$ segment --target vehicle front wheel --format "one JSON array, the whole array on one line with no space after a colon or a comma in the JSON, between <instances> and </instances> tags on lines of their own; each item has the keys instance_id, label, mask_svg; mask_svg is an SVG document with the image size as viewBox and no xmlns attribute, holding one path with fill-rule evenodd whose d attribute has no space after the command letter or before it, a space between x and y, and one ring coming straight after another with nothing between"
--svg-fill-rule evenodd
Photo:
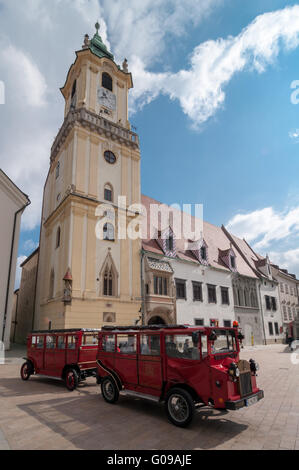
<instances>
[{"instance_id":1,"label":"vehicle front wheel","mask_svg":"<svg viewBox=\"0 0 299 470\"><path fill-rule=\"evenodd\" d=\"M23 381L28 381L30 377L31 374L32 376L32 368L30 363L26 362L22 365L21 370L21 377Z\"/></svg>"},{"instance_id":2,"label":"vehicle front wheel","mask_svg":"<svg viewBox=\"0 0 299 470\"><path fill-rule=\"evenodd\" d=\"M111 404L115 403L118 401L119 397L119 391L113 379L109 378L111 377L107 377L102 380L101 387L102 395L105 401Z\"/></svg>"},{"instance_id":3,"label":"vehicle front wheel","mask_svg":"<svg viewBox=\"0 0 299 470\"><path fill-rule=\"evenodd\" d=\"M190 394L186 391L182 389L176 388L169 391L166 398L165 405L167 415L169 420L175 425L180 427L184 427L188 426L191 422L194 414L195 408L194 402Z\"/></svg>"},{"instance_id":4,"label":"vehicle front wheel","mask_svg":"<svg viewBox=\"0 0 299 470\"><path fill-rule=\"evenodd\" d=\"M78 385L79 381L79 377L78 374L75 369L68 369L66 372L65 380L66 386L69 391L74 391Z\"/></svg>"}]
</instances>

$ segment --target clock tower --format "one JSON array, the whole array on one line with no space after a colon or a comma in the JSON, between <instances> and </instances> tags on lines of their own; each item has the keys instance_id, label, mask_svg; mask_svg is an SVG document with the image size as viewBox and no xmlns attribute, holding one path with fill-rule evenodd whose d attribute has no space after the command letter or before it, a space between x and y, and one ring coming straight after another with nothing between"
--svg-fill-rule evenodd
<instances>
[{"instance_id":1,"label":"clock tower","mask_svg":"<svg viewBox=\"0 0 299 470\"><path fill-rule=\"evenodd\" d=\"M113 55L108 51L99 34L99 26L97 22L95 36L90 40L87 34L81 50L76 52L76 60L70 68L64 86L60 89L65 101L64 121L52 146L49 171L44 190L37 283L34 327L39 329L58 328L98 328L105 324L132 324L140 317L141 298L140 279L140 240L134 240L119 234L119 219L127 227L136 216L133 206L140 203L140 156L138 135L132 131L128 118L128 94L133 85L126 58L121 67L115 63ZM105 223L101 225L101 218L105 217ZM102 210L103 205L109 209Z\"/></svg>"}]
</instances>

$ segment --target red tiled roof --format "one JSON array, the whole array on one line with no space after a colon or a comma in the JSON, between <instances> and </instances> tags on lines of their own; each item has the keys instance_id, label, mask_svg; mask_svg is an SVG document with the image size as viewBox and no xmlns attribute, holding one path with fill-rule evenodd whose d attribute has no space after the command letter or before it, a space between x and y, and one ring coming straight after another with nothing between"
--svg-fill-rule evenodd
<instances>
[{"instance_id":1,"label":"red tiled roof","mask_svg":"<svg viewBox=\"0 0 299 470\"><path fill-rule=\"evenodd\" d=\"M204 221L203 222L203 237L208 247L208 258L210 266L230 272L230 270L222 260L223 253L227 253L231 248L231 242L221 227L216 226ZM150 215L150 204L158 204L168 208L169 206L142 194L142 203L147 212L147 221L146 219L147 234L144 234L143 245L143 250L158 254L162 256L164 255L163 251L156 240L150 238L150 233L151 223L149 215ZM194 255L188 248L189 239L180 238L176 238L177 258L187 261L191 261L199 264ZM233 250L236 256L236 261L237 271L242 275L250 277L257 278L256 274L246 262L237 250ZM189 221L190 226L194 228L195 217L185 213L184 214L185 221ZM177 209L171 209L175 212L183 213Z\"/></svg>"}]
</instances>

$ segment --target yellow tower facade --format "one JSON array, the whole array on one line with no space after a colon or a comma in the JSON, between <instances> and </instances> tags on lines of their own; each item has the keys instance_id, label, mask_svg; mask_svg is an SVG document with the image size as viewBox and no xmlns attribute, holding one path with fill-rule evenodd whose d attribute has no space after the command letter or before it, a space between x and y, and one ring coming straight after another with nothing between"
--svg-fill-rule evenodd
<instances>
[{"instance_id":1,"label":"yellow tower facade","mask_svg":"<svg viewBox=\"0 0 299 470\"><path fill-rule=\"evenodd\" d=\"M121 67L116 64L112 55L106 48L98 34L99 24L92 40L86 35L82 49L76 52L76 60L69 70L65 84L61 90L65 101L65 111L64 122L52 146L49 171L44 190L35 312L35 328L41 329L56 328L97 328L105 324L133 324L140 316L141 299L140 276L140 240L124 236L124 232L137 215L133 206L140 204L141 197L140 182L140 153L138 136L131 129L128 119L128 94L133 85L126 59ZM122 235L120 231L120 221L122 221Z\"/></svg>"}]
</instances>

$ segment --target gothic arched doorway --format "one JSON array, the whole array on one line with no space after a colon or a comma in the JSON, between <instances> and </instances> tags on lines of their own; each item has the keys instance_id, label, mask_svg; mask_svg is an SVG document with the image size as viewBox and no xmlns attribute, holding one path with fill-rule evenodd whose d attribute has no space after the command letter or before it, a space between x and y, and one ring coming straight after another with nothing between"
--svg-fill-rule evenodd
<instances>
[{"instance_id":1,"label":"gothic arched doorway","mask_svg":"<svg viewBox=\"0 0 299 470\"><path fill-rule=\"evenodd\" d=\"M166 322L159 316L155 316L151 318L150 319L148 323L148 325L166 325Z\"/></svg>"}]
</instances>

